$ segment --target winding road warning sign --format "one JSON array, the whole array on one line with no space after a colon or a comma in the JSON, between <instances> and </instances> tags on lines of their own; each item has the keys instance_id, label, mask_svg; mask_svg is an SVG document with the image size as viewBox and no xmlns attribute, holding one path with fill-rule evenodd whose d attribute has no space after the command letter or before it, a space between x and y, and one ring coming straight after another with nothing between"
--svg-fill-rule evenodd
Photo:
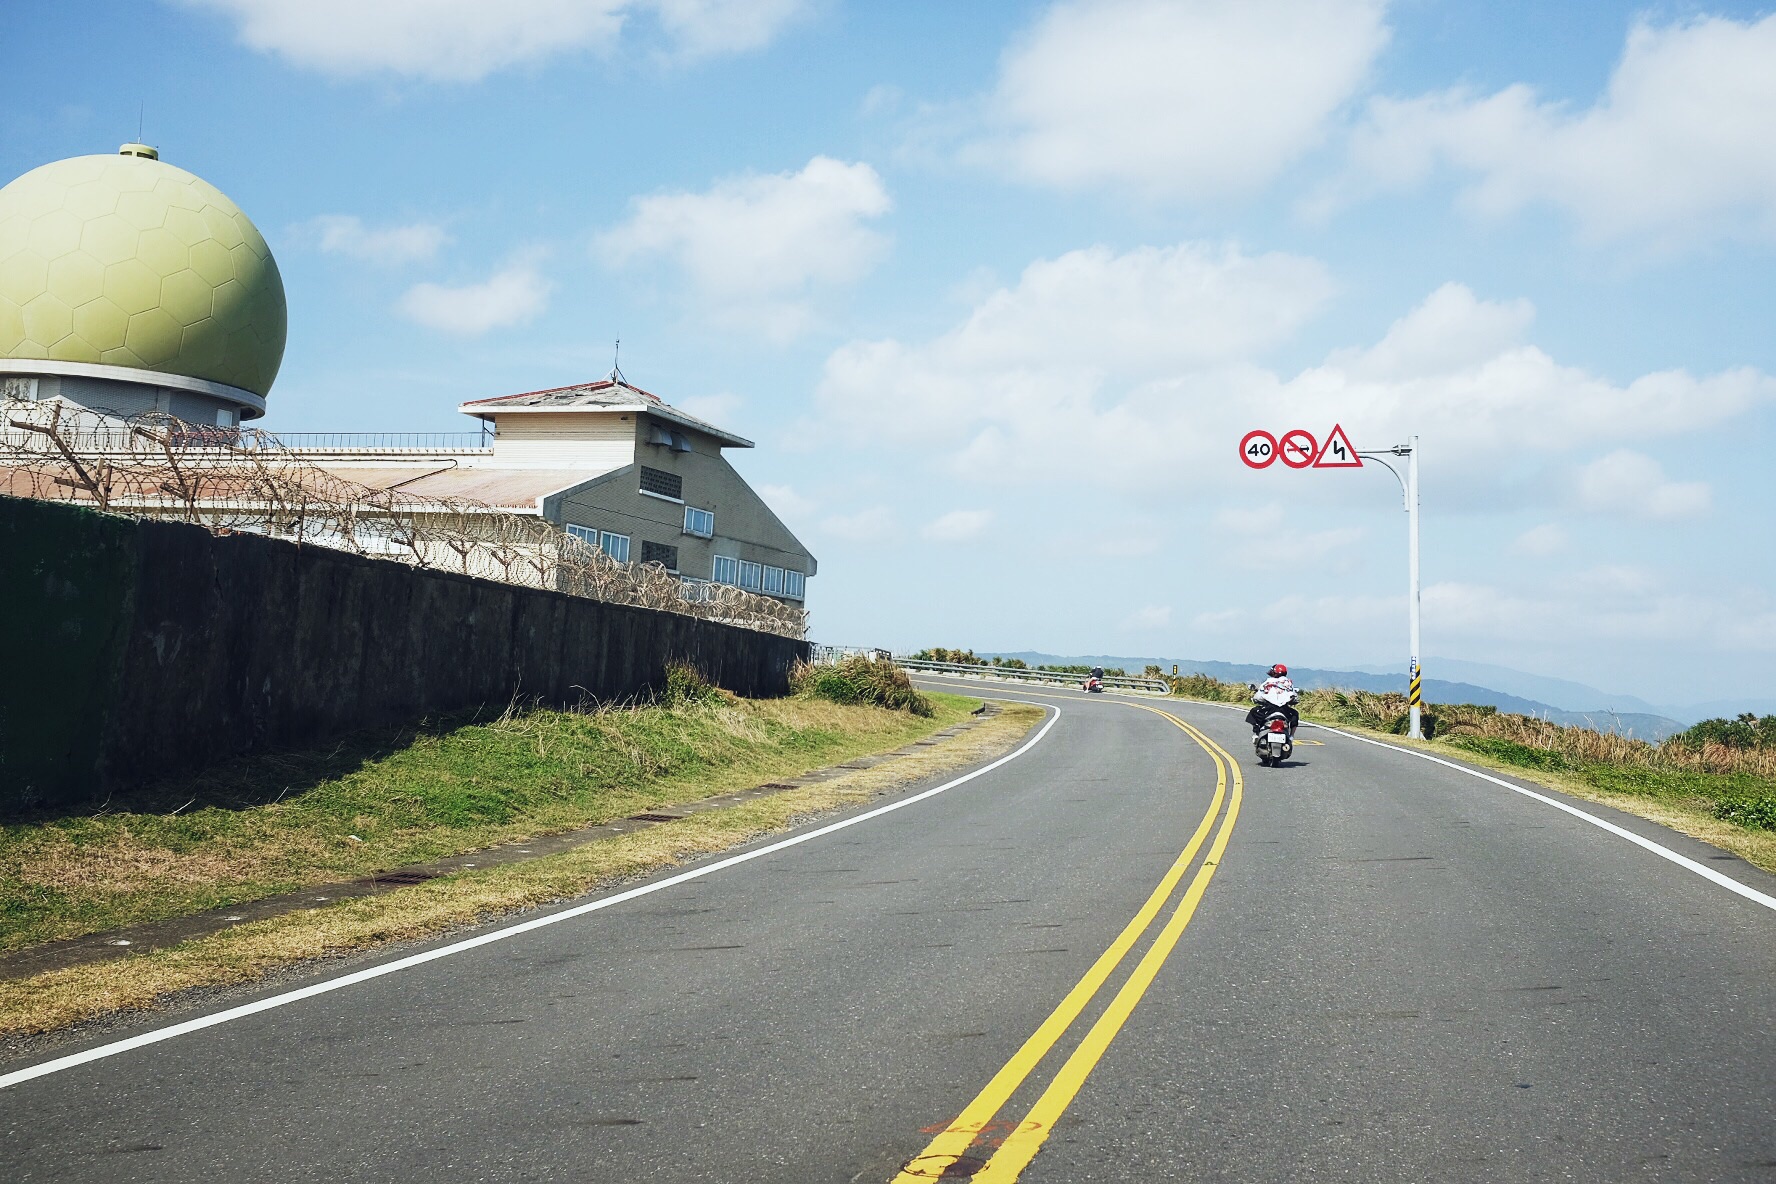
<instances>
[{"instance_id":1,"label":"winding road warning sign","mask_svg":"<svg viewBox=\"0 0 1776 1184\"><path fill-rule=\"evenodd\" d=\"M1361 468L1363 463L1348 438L1341 425L1335 425L1312 463L1314 468L1337 468L1348 467Z\"/></svg>"}]
</instances>

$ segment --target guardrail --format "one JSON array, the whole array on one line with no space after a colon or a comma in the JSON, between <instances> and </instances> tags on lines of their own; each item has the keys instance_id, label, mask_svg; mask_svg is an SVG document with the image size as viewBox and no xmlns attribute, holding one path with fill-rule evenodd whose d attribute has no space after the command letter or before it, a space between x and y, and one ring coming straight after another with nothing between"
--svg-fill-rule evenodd
<instances>
[{"instance_id":1,"label":"guardrail","mask_svg":"<svg viewBox=\"0 0 1776 1184\"><path fill-rule=\"evenodd\" d=\"M1084 680L1084 676L1065 672L1001 666L938 662L896 656L894 662L906 669L978 678L1052 685L1079 686ZM1107 676L1102 680L1105 688L1132 691L1138 693L1170 695L1170 686L1164 680L1116 676Z\"/></svg>"}]
</instances>

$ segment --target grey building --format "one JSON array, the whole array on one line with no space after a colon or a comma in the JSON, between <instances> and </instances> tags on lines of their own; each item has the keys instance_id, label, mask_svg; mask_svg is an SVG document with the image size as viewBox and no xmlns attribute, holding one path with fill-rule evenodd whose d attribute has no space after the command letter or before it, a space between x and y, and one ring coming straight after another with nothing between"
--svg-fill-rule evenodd
<instances>
[{"instance_id":1,"label":"grey building","mask_svg":"<svg viewBox=\"0 0 1776 1184\"><path fill-rule=\"evenodd\" d=\"M751 441L678 410L615 374L597 382L466 402L458 409L486 424L480 440L373 439L284 437L310 461L351 480L421 498L474 500L510 513L538 515L621 562L658 562L688 582L728 584L798 604L806 598L806 580L818 570L814 557L725 459L724 449L753 447Z\"/></svg>"}]
</instances>

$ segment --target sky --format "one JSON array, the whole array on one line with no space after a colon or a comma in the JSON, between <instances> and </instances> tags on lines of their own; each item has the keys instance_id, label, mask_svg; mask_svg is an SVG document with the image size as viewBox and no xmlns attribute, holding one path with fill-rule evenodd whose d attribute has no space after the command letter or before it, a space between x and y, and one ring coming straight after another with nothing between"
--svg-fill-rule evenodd
<instances>
[{"instance_id":1,"label":"sky","mask_svg":"<svg viewBox=\"0 0 1776 1184\"><path fill-rule=\"evenodd\" d=\"M604 377L617 339L633 383L758 443L728 456L820 560L808 590L814 639L834 644L1172 656L1337 667L1406 662L1406 517L1387 472L1246 468L1237 444L1248 431L1344 431L1362 451L1421 439L1424 652L1576 680L1663 703L1776 696L1776 480L1766 459L1776 440L1776 15L1762 5L1309 0L1069 0L1051 4L779 0L203 0L68 4L9 4L0 83L0 178L142 137L234 198L271 243L289 292L289 346L262 426L277 431L462 431L458 402Z\"/></svg>"}]
</instances>

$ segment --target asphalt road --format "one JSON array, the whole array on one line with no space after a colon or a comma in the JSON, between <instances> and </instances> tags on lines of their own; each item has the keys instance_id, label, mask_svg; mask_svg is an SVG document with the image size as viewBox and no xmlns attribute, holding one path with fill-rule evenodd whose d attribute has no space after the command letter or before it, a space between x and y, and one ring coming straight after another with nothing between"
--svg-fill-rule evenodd
<instances>
[{"instance_id":1,"label":"asphalt road","mask_svg":"<svg viewBox=\"0 0 1776 1184\"><path fill-rule=\"evenodd\" d=\"M1237 777L1182 728L1133 699L1014 688L1003 696L1059 704L1062 716L1027 753L971 780L855 825L550 925L0 1089L0 1176L9 1181L891 1181L1010 1072L1014 1087L946 1177L1048 1182L1214 1180L1776 1180L1776 911L1544 803L1456 771L1331 733L1308 733L1288 768L1258 768L1236 712L1162 701L1237 761ZM1772 897L1776 878L1652 824L1581 806ZM1092 971L1159 888L1163 906L1094 991ZM38 1059L106 1046L132 1033L114 1031ZM1072 1023L1050 1019L1071 992L1083 1000ZM1038 1141L1021 1176L1008 1163Z\"/></svg>"}]
</instances>

